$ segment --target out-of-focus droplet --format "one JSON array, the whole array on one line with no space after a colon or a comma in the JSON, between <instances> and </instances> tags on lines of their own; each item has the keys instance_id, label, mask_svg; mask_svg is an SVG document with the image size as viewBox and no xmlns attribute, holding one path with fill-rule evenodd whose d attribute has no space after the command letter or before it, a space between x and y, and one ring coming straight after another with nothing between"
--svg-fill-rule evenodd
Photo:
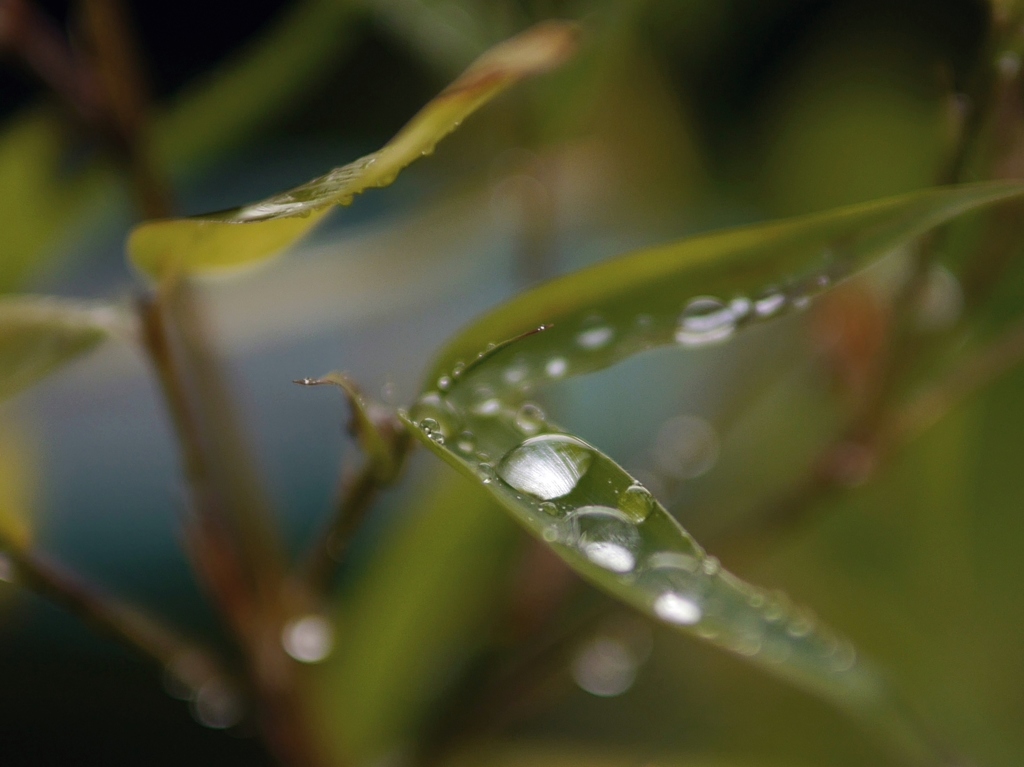
<instances>
[{"instance_id":1,"label":"out-of-focus droplet","mask_svg":"<svg viewBox=\"0 0 1024 767\"><path fill-rule=\"evenodd\" d=\"M606 637L599 637L583 646L573 660L571 668L573 677L579 687L590 694L602 697L614 697L622 694L631 688L636 678L638 663L627 644L617 639Z\"/></svg>"},{"instance_id":2,"label":"out-of-focus droplet","mask_svg":"<svg viewBox=\"0 0 1024 767\"><path fill-rule=\"evenodd\" d=\"M962 313L964 298L960 283L953 273L941 265L933 265L928 271L925 283L920 295L915 318L918 329L928 332L934 332L948 329L955 325Z\"/></svg>"},{"instance_id":3,"label":"out-of-focus droplet","mask_svg":"<svg viewBox=\"0 0 1024 767\"><path fill-rule=\"evenodd\" d=\"M568 364L566 359L562 357L555 357L548 360L545 366L545 371L550 378L557 379L562 378L566 373L568 368Z\"/></svg>"},{"instance_id":4,"label":"out-of-focus droplet","mask_svg":"<svg viewBox=\"0 0 1024 767\"><path fill-rule=\"evenodd\" d=\"M608 344L612 339L614 335L613 329L608 326L600 325L600 326L589 328L582 331L578 334L576 340L578 345L583 348L589 350L594 350L602 348Z\"/></svg>"},{"instance_id":5,"label":"out-of-focus droplet","mask_svg":"<svg viewBox=\"0 0 1024 767\"><path fill-rule=\"evenodd\" d=\"M695 416L683 415L670 419L663 424L655 440L654 453L655 464L662 473L678 480L692 479L701 476L712 468L717 460L719 452L719 441L717 433L712 425L704 419Z\"/></svg>"},{"instance_id":6,"label":"out-of-focus droplet","mask_svg":"<svg viewBox=\"0 0 1024 767\"><path fill-rule=\"evenodd\" d=\"M719 299L711 297L698 297L689 302L680 316L675 333L675 342L688 347L696 347L719 343L729 338L736 329L737 319L731 308Z\"/></svg>"},{"instance_id":7,"label":"out-of-focus droplet","mask_svg":"<svg viewBox=\"0 0 1024 767\"><path fill-rule=\"evenodd\" d=\"M208 681L199 689L192 703L191 709L193 716L200 724L213 729L227 729L239 723L244 715L244 708L242 700L236 691L219 679L214 678Z\"/></svg>"},{"instance_id":8,"label":"out-of-focus droplet","mask_svg":"<svg viewBox=\"0 0 1024 767\"><path fill-rule=\"evenodd\" d=\"M497 469L498 475L507 485L541 500L550 500L570 494L588 469L593 459L593 450L582 441L565 435L541 435L527 440L511 450L503 457Z\"/></svg>"},{"instance_id":9,"label":"out-of-focus droplet","mask_svg":"<svg viewBox=\"0 0 1024 767\"><path fill-rule=\"evenodd\" d=\"M304 663L319 663L328 657L334 647L334 636L333 627L328 619L321 615L311 614L296 618L286 623L282 630L281 638L282 646L290 657Z\"/></svg>"}]
</instances>

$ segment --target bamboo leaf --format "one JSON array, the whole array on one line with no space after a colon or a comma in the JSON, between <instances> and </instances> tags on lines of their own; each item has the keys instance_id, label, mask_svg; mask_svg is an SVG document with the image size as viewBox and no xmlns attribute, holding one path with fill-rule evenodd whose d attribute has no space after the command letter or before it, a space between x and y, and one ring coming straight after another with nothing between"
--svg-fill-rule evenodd
<instances>
[{"instance_id":1,"label":"bamboo leaf","mask_svg":"<svg viewBox=\"0 0 1024 767\"><path fill-rule=\"evenodd\" d=\"M54 298L31 296L19 296L0 299L0 399L8 397L29 386L75 358L90 351L115 331L119 321L118 316L110 307L86 305Z\"/></svg>"},{"instance_id":2,"label":"bamboo leaf","mask_svg":"<svg viewBox=\"0 0 1024 767\"><path fill-rule=\"evenodd\" d=\"M519 404L530 391L559 379L600 369L645 349L670 344L692 349L723 342L747 325L802 307L840 278L962 213L1024 194L1024 185L1000 183L932 190L787 221L720 232L619 258L555 281L510 301L461 332L442 354L422 394L406 418L411 433L444 460L481 484L531 533L542 540L587 580L654 618L731 651L850 710L898 740L917 757L929 746L903 715L880 674L857 655L853 645L780 596L769 594L724 571L641 484L601 451L556 426L532 403Z\"/></svg>"},{"instance_id":3,"label":"bamboo leaf","mask_svg":"<svg viewBox=\"0 0 1024 767\"><path fill-rule=\"evenodd\" d=\"M163 220L143 223L131 233L128 244L130 259L138 269L153 279L180 273L204 273L254 264L279 253L314 227L334 205L347 205L365 189L388 186L402 169L421 157L429 155L439 141L458 127L471 113L523 78L547 72L562 63L575 50L576 26L563 22L545 22L490 49L423 109L402 130L381 149L293 189L241 208L192 218Z\"/></svg>"}]
</instances>

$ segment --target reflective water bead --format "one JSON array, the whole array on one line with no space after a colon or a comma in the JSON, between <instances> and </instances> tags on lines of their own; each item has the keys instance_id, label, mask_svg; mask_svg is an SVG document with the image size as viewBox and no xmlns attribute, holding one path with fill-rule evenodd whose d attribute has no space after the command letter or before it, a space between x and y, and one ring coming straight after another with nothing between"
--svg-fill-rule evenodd
<instances>
[{"instance_id":1,"label":"reflective water bead","mask_svg":"<svg viewBox=\"0 0 1024 767\"><path fill-rule=\"evenodd\" d=\"M574 512L570 518L572 529L573 543L588 560L602 568L617 573L627 573L633 571L636 565L641 542L641 537L634 522L620 510L604 506L585 506Z\"/></svg>"},{"instance_id":2,"label":"reflective water bead","mask_svg":"<svg viewBox=\"0 0 1024 767\"><path fill-rule=\"evenodd\" d=\"M756 296L753 302L754 310L756 316L762 319L768 318L773 316L783 309L787 301L786 295L776 288L768 288Z\"/></svg>"},{"instance_id":3,"label":"reflective water bead","mask_svg":"<svg viewBox=\"0 0 1024 767\"><path fill-rule=\"evenodd\" d=\"M570 494L590 467L594 456L592 449L582 441L566 435L541 435L527 440L511 450L500 461L497 472L501 479L513 488L542 500L550 500Z\"/></svg>"},{"instance_id":4,"label":"reflective water bead","mask_svg":"<svg viewBox=\"0 0 1024 767\"><path fill-rule=\"evenodd\" d=\"M495 467L488 462L480 462L475 469L483 484L490 484L496 477Z\"/></svg>"},{"instance_id":5,"label":"reflective water bead","mask_svg":"<svg viewBox=\"0 0 1024 767\"><path fill-rule=\"evenodd\" d=\"M498 414L501 409L501 402L496 398L490 398L473 405L470 409L474 414L482 416L493 416Z\"/></svg>"},{"instance_id":6,"label":"reflective water bead","mask_svg":"<svg viewBox=\"0 0 1024 767\"><path fill-rule=\"evenodd\" d=\"M691 598L671 591L666 591L657 597L653 604L653 610L658 617L668 622L680 625L691 625L699 623L704 613L698 603Z\"/></svg>"},{"instance_id":7,"label":"reflective water bead","mask_svg":"<svg viewBox=\"0 0 1024 767\"><path fill-rule=\"evenodd\" d=\"M567 359L560 357L556 357L549 360L545 366L545 371L549 377L557 379L562 377L566 374L568 367Z\"/></svg>"},{"instance_id":8,"label":"reflective water bead","mask_svg":"<svg viewBox=\"0 0 1024 767\"><path fill-rule=\"evenodd\" d=\"M675 341L683 346L694 347L719 343L729 338L735 330L736 318L731 308L717 298L709 297L698 297L689 302L680 316L675 333Z\"/></svg>"},{"instance_id":9,"label":"reflective water bead","mask_svg":"<svg viewBox=\"0 0 1024 767\"><path fill-rule=\"evenodd\" d=\"M525 434L530 435L537 434L545 425L545 415L541 408L532 403L525 403L518 409L515 419L516 427Z\"/></svg>"},{"instance_id":10,"label":"reflective water bead","mask_svg":"<svg viewBox=\"0 0 1024 767\"><path fill-rule=\"evenodd\" d=\"M328 657L334 647L334 631L330 621L324 616L312 614L299 617L287 623L282 630L281 640L283 647L289 656L298 661L305 663L320 663Z\"/></svg>"},{"instance_id":11,"label":"reflective water bead","mask_svg":"<svg viewBox=\"0 0 1024 767\"><path fill-rule=\"evenodd\" d=\"M608 344L611 340L614 334L613 328L606 326L600 326L587 329L579 333L576 339L578 345L585 349L592 350L600 349Z\"/></svg>"},{"instance_id":12,"label":"reflective water bead","mask_svg":"<svg viewBox=\"0 0 1024 767\"><path fill-rule=\"evenodd\" d=\"M443 399L439 393L432 392L423 396L415 403L410 412L410 419L421 426L424 430L438 433L443 437L449 437L457 432L460 420L457 414L448 402Z\"/></svg>"},{"instance_id":13,"label":"reflective water bead","mask_svg":"<svg viewBox=\"0 0 1024 767\"><path fill-rule=\"evenodd\" d=\"M656 502L650 492L644 487L638 483L634 483L621 492L618 501L618 507L634 521L638 523L644 521L650 514L655 507Z\"/></svg>"}]
</instances>

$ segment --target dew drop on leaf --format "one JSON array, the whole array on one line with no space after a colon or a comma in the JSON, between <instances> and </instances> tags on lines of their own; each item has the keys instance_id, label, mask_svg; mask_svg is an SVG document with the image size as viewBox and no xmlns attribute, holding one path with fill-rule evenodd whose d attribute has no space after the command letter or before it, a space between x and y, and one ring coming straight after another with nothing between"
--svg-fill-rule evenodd
<instances>
[{"instance_id":1,"label":"dew drop on leaf","mask_svg":"<svg viewBox=\"0 0 1024 767\"><path fill-rule=\"evenodd\" d=\"M634 522L620 510L602 506L585 506L572 513L570 520L572 527L572 544L593 563L607 570L617 573L629 573L635 569L641 542L641 537Z\"/></svg>"},{"instance_id":2,"label":"dew drop on leaf","mask_svg":"<svg viewBox=\"0 0 1024 767\"><path fill-rule=\"evenodd\" d=\"M698 297L689 302L680 316L674 339L682 346L695 347L719 343L729 338L735 330L737 319L731 307L714 297Z\"/></svg>"},{"instance_id":3,"label":"dew drop on leaf","mask_svg":"<svg viewBox=\"0 0 1024 767\"><path fill-rule=\"evenodd\" d=\"M591 465L594 453L583 441L564 435L541 435L527 440L511 450L500 461L497 472L501 479L511 487L541 500L550 500L570 494Z\"/></svg>"}]
</instances>

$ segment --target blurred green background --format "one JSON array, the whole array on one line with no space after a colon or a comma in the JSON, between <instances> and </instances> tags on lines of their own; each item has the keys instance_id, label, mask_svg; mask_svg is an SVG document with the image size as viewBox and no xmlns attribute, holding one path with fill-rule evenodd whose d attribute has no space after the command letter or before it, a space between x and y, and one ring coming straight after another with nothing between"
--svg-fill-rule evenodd
<instances>
[{"instance_id":1,"label":"blurred green background","mask_svg":"<svg viewBox=\"0 0 1024 767\"><path fill-rule=\"evenodd\" d=\"M250 276L206 287L217 332L290 543L297 552L327 516L338 464L358 461L335 397L297 389L290 380L338 368L395 403L408 403L435 349L464 322L531 284L639 246L719 227L814 211L945 183L978 70L991 66L989 4L962 0L550 0L325 0L206 3L129 3L153 91L152 147L156 163L172 180L179 211L193 214L257 199L377 148L483 48L544 17L580 18L586 37L576 62L490 105L388 190L368 193L289 256ZM546 404L553 416L632 470L734 572L811 607L889 671L917 714L972 764L1010 767L1024 761L1024 558L1024 492L1018 475L1024 429L1024 373L1016 369L958 406L859 486L815 498L807 522L754 545L735 543L799 477L844 421L886 322L901 261L898 253L820 308L752 329L727 346L688 353L658 351L553 390ZM338 649L324 665L311 667L327 723L357 756L380 765L409 752L444 704L468 688L481 662L525 640L509 628L508 607L550 598L559 603L549 628L606 602L538 553L502 514L430 456L417 454L406 481L377 508L339 579ZM900 760L841 713L713 649L613 609L551 668L542 687L466 763L561 765L889 765ZM142 361L128 349L111 347L2 408L0 498L26 511L40 547L106 585L216 642L219 631L179 552L178 515L183 491L167 423ZM269 764L250 727L204 728L164 690L158 674L55 609L0 582L0 753L3 764ZM129 298L138 284L123 262L123 239L136 217L127 189L97 148L12 56L0 65L0 290ZM929 319L935 333L999 327L1021 312L1011 271L999 306L961 317L957 279L951 274ZM39 4L62 27L75 31L75 3ZM836 351L834 317L854 324Z\"/></svg>"}]
</instances>

